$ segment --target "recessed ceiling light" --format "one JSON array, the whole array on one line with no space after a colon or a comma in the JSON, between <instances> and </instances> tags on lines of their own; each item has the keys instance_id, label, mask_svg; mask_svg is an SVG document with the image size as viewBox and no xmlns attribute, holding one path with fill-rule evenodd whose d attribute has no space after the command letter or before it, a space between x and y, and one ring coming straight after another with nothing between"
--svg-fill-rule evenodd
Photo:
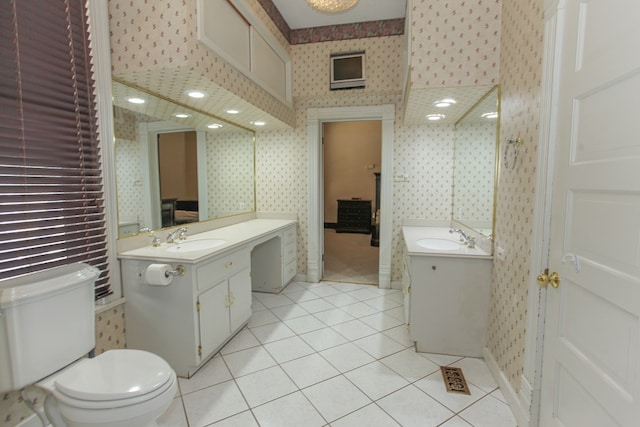
<instances>
[{"instance_id":1,"label":"recessed ceiling light","mask_svg":"<svg viewBox=\"0 0 640 427\"><path fill-rule=\"evenodd\" d=\"M441 114L429 114L424 117L428 118L426 119L432 121L437 121L445 118L445 115Z\"/></svg>"},{"instance_id":2,"label":"recessed ceiling light","mask_svg":"<svg viewBox=\"0 0 640 427\"><path fill-rule=\"evenodd\" d=\"M266 122L262 121L254 121L250 123L256 126L265 126L266 124Z\"/></svg>"},{"instance_id":3,"label":"recessed ceiling light","mask_svg":"<svg viewBox=\"0 0 640 427\"><path fill-rule=\"evenodd\" d=\"M128 98L128 102L135 104L143 104L146 102L145 100L140 98L132 97L133 98Z\"/></svg>"},{"instance_id":4,"label":"recessed ceiling light","mask_svg":"<svg viewBox=\"0 0 640 427\"><path fill-rule=\"evenodd\" d=\"M174 117L179 118L186 118L190 117L190 115L185 113L178 113L174 114Z\"/></svg>"},{"instance_id":5,"label":"recessed ceiling light","mask_svg":"<svg viewBox=\"0 0 640 427\"><path fill-rule=\"evenodd\" d=\"M226 110L226 113L231 114L236 114L240 113L240 111L235 109L230 109Z\"/></svg>"},{"instance_id":6,"label":"recessed ceiling light","mask_svg":"<svg viewBox=\"0 0 640 427\"><path fill-rule=\"evenodd\" d=\"M192 92L188 92L188 96L194 98L201 98L205 97L205 94L203 92L197 91L190 91Z\"/></svg>"},{"instance_id":7,"label":"recessed ceiling light","mask_svg":"<svg viewBox=\"0 0 640 427\"><path fill-rule=\"evenodd\" d=\"M456 103L455 99L447 98L445 99L439 100L435 102L434 103L433 105L439 108L443 108L448 107Z\"/></svg>"},{"instance_id":8,"label":"recessed ceiling light","mask_svg":"<svg viewBox=\"0 0 640 427\"><path fill-rule=\"evenodd\" d=\"M490 119L494 119L498 117L498 113L496 112L489 112L481 115L482 118Z\"/></svg>"},{"instance_id":9,"label":"recessed ceiling light","mask_svg":"<svg viewBox=\"0 0 640 427\"><path fill-rule=\"evenodd\" d=\"M207 126L207 127L211 129L218 129L223 127L223 125L218 123L214 123Z\"/></svg>"}]
</instances>

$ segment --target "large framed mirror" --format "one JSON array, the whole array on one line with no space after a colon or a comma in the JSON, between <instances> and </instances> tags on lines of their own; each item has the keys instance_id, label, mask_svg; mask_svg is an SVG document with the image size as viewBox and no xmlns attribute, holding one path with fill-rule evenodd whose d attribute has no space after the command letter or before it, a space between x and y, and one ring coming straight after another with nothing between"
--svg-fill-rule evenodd
<instances>
[{"instance_id":1,"label":"large framed mirror","mask_svg":"<svg viewBox=\"0 0 640 427\"><path fill-rule=\"evenodd\" d=\"M497 165L498 141L500 106L500 91L498 85L492 89L469 110L455 125L454 161L453 182L453 206L452 219L490 238L493 236L497 174Z\"/></svg>"},{"instance_id":2,"label":"large framed mirror","mask_svg":"<svg viewBox=\"0 0 640 427\"><path fill-rule=\"evenodd\" d=\"M142 232L255 211L255 133L205 113L178 104L162 97L113 80L113 98L119 237L124 237Z\"/></svg>"}]
</instances>

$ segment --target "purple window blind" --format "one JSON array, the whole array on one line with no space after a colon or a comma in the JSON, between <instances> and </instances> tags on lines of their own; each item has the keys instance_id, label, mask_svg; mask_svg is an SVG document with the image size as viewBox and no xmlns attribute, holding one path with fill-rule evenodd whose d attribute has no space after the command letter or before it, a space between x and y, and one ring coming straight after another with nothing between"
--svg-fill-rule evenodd
<instances>
[{"instance_id":1,"label":"purple window blind","mask_svg":"<svg viewBox=\"0 0 640 427\"><path fill-rule=\"evenodd\" d=\"M111 293L107 248L101 156L98 135L93 76L86 3L81 0L0 0L0 280L73 262L85 262L100 269L101 273L96 283L96 300Z\"/></svg>"}]
</instances>

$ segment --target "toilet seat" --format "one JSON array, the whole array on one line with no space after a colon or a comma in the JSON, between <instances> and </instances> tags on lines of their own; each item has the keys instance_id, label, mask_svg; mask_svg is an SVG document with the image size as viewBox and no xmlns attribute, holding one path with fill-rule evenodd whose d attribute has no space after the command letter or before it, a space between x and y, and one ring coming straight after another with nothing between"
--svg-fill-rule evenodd
<instances>
[{"instance_id":1,"label":"toilet seat","mask_svg":"<svg viewBox=\"0 0 640 427\"><path fill-rule=\"evenodd\" d=\"M111 350L91 359L84 359L53 378L53 385L52 394L62 403L76 408L97 409L115 408L133 405L153 399L167 391L176 382L175 373L164 360L154 354L138 350Z\"/></svg>"}]
</instances>

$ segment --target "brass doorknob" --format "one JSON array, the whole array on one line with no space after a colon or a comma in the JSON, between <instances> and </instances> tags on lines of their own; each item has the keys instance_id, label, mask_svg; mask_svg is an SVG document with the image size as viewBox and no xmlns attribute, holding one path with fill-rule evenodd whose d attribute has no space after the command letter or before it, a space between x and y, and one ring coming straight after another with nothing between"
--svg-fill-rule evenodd
<instances>
[{"instance_id":1,"label":"brass doorknob","mask_svg":"<svg viewBox=\"0 0 640 427\"><path fill-rule=\"evenodd\" d=\"M545 269L544 273L539 274L537 277L537 283L541 286L545 287L550 284L555 288L558 288L560 284L560 277L558 273L554 272L549 275L549 270Z\"/></svg>"}]
</instances>

